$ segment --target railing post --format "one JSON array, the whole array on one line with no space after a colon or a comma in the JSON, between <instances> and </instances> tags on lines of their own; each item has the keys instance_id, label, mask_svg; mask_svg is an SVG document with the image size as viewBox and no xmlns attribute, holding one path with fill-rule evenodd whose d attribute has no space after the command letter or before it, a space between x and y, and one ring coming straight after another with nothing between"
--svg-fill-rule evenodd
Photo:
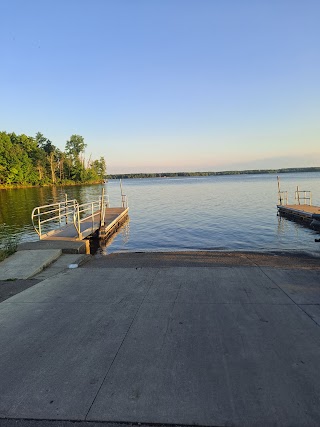
<instances>
[{"instance_id":1,"label":"railing post","mask_svg":"<svg viewBox=\"0 0 320 427\"><path fill-rule=\"evenodd\" d=\"M39 236L40 241L41 239L41 226L40 213L40 209L38 206L38 220Z\"/></svg>"},{"instance_id":2,"label":"railing post","mask_svg":"<svg viewBox=\"0 0 320 427\"><path fill-rule=\"evenodd\" d=\"M300 199L299 190L299 186L297 186L297 195L298 205L300 205Z\"/></svg>"},{"instance_id":3,"label":"railing post","mask_svg":"<svg viewBox=\"0 0 320 427\"><path fill-rule=\"evenodd\" d=\"M91 208L92 224L92 234L94 230L94 202L92 202L91 204Z\"/></svg>"},{"instance_id":4,"label":"railing post","mask_svg":"<svg viewBox=\"0 0 320 427\"><path fill-rule=\"evenodd\" d=\"M77 212L78 228L78 236L80 240L81 238L81 229L80 218L80 214L79 205L77 205Z\"/></svg>"},{"instance_id":5,"label":"railing post","mask_svg":"<svg viewBox=\"0 0 320 427\"><path fill-rule=\"evenodd\" d=\"M68 197L66 192L65 194L65 219L67 225L68 223Z\"/></svg>"},{"instance_id":6,"label":"railing post","mask_svg":"<svg viewBox=\"0 0 320 427\"><path fill-rule=\"evenodd\" d=\"M102 189L101 201L100 212L100 227L102 227L104 226L105 214L105 210L104 193L104 186Z\"/></svg>"},{"instance_id":7,"label":"railing post","mask_svg":"<svg viewBox=\"0 0 320 427\"><path fill-rule=\"evenodd\" d=\"M58 206L58 210L59 214L58 213L59 217L59 225L61 225L61 203L59 202Z\"/></svg>"},{"instance_id":8,"label":"railing post","mask_svg":"<svg viewBox=\"0 0 320 427\"><path fill-rule=\"evenodd\" d=\"M124 207L123 194L122 180L120 178L120 183L121 197L122 207Z\"/></svg>"}]
</instances>

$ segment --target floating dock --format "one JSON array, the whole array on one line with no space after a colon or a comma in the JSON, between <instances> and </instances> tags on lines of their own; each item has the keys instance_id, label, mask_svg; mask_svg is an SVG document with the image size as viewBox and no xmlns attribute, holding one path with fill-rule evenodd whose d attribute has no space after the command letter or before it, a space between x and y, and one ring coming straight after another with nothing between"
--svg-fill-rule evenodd
<instances>
[{"instance_id":1,"label":"floating dock","mask_svg":"<svg viewBox=\"0 0 320 427\"><path fill-rule=\"evenodd\" d=\"M278 210L278 214L287 218L294 221L302 223L305 225L315 229L320 230L320 207L309 205L297 205L277 205Z\"/></svg>"},{"instance_id":2,"label":"floating dock","mask_svg":"<svg viewBox=\"0 0 320 427\"><path fill-rule=\"evenodd\" d=\"M80 223L80 237L77 229L74 223L69 224L62 228L52 231L42 237L42 240L82 240L91 235L99 231L99 237L106 238L115 232L127 217L129 208L123 208L105 208L105 216L104 225L101 224L101 216L100 211L94 213L93 217L84 218Z\"/></svg>"},{"instance_id":3,"label":"floating dock","mask_svg":"<svg viewBox=\"0 0 320 427\"><path fill-rule=\"evenodd\" d=\"M121 207L110 207L109 198L105 196L103 191L99 199L88 203L80 204L74 199L69 201L66 196L65 201L37 207L33 209L31 217L34 228L42 242L60 242L60 246L63 251L67 252L71 242L85 241L85 239L91 236L96 235L100 238L107 240L127 219L129 209L127 200L127 196L122 193L122 185L121 188ZM86 239L86 252L89 253L89 241ZM66 242L66 247L64 251L63 242Z\"/></svg>"},{"instance_id":4,"label":"floating dock","mask_svg":"<svg viewBox=\"0 0 320 427\"><path fill-rule=\"evenodd\" d=\"M280 181L278 176L278 202L277 207L278 211L278 215L282 216L294 221L301 223L306 226L310 227L317 230L320 230L320 207L312 205L312 196L311 191L304 190L300 190L298 186L295 192L295 204L289 204L287 191L280 191Z\"/></svg>"}]
</instances>

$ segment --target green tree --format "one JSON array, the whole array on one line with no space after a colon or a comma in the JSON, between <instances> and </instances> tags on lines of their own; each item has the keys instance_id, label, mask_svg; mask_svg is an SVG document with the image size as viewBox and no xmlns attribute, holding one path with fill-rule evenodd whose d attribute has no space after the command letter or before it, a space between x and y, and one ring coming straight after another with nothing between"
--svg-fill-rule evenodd
<instances>
[{"instance_id":1,"label":"green tree","mask_svg":"<svg viewBox=\"0 0 320 427\"><path fill-rule=\"evenodd\" d=\"M88 164L87 169L85 168L83 155L86 145L82 136L78 135L72 135L67 143L65 152L61 152L53 143L39 131L34 138L23 134L19 135L12 133L0 132L0 184L33 184L62 183L71 180L77 182L91 182L101 180L104 178L106 167L105 161L103 157Z\"/></svg>"},{"instance_id":2,"label":"green tree","mask_svg":"<svg viewBox=\"0 0 320 427\"><path fill-rule=\"evenodd\" d=\"M95 171L99 179L102 180L105 178L106 174L106 163L104 157L100 157L100 159L98 160L93 161L92 166L92 167Z\"/></svg>"},{"instance_id":3,"label":"green tree","mask_svg":"<svg viewBox=\"0 0 320 427\"><path fill-rule=\"evenodd\" d=\"M70 140L66 142L66 153L74 158L79 158L80 154L83 153L87 145L87 144L84 143L84 139L82 136L78 135L71 135Z\"/></svg>"},{"instance_id":4,"label":"green tree","mask_svg":"<svg viewBox=\"0 0 320 427\"><path fill-rule=\"evenodd\" d=\"M66 143L66 153L71 161L64 164L69 165L69 177L73 180L77 182L81 182L85 181L85 171L84 162L81 156L85 149L86 145L82 136L78 135L71 135L70 139Z\"/></svg>"}]
</instances>

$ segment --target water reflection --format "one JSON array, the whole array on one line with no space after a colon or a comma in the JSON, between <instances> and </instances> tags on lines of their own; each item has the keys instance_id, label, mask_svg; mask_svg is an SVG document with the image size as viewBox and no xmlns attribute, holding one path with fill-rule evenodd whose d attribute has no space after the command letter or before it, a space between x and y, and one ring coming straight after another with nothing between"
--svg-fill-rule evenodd
<instances>
[{"instance_id":1,"label":"water reflection","mask_svg":"<svg viewBox=\"0 0 320 427\"><path fill-rule=\"evenodd\" d=\"M120 239L123 250L124 250L126 246L129 241L130 231L130 217L128 216L126 220L112 236L108 239L100 239L99 242L99 247L97 251L98 254L103 255L107 255L113 252L112 247L112 243L113 243L115 239Z\"/></svg>"}]
</instances>

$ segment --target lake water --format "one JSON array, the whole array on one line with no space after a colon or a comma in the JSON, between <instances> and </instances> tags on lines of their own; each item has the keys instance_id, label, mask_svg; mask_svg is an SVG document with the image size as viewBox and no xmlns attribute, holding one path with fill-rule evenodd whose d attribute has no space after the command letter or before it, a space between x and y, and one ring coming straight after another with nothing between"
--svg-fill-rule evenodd
<instances>
[{"instance_id":1,"label":"lake water","mask_svg":"<svg viewBox=\"0 0 320 427\"><path fill-rule=\"evenodd\" d=\"M315 238L319 238L319 233L277 216L277 184L276 175L242 175L205 177L143 179L131 179L123 181L123 188L129 199L130 219L106 245L101 245L100 253L105 254L122 251L161 251L184 250L281 250L319 252L320 243L315 243ZM20 241L37 240L37 236L32 227L30 215L33 207L62 200L66 192L69 199L75 198L81 203L96 199L101 193L102 185L50 188L52 187L4 190L0 190L0 221L11 234L19 237ZM294 203L294 192L297 185L303 190L312 190L313 204L320 206L320 173L315 173L281 174L281 190L288 190L289 203ZM120 206L120 194L119 181L112 180L105 186L110 196L111 206Z\"/></svg>"}]
</instances>

